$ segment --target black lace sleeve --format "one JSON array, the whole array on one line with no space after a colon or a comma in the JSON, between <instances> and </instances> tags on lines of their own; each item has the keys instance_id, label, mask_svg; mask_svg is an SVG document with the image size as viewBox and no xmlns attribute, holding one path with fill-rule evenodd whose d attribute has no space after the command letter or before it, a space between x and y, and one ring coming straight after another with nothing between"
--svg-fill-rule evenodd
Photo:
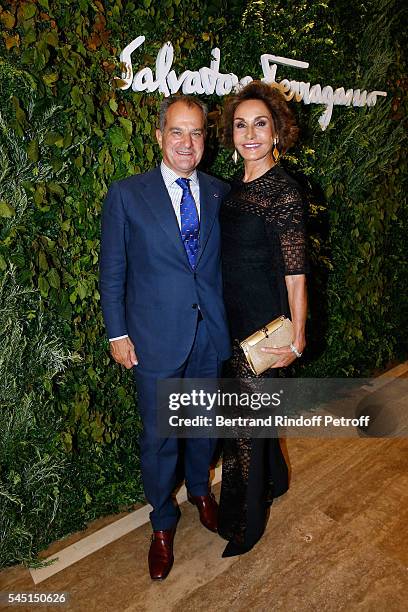
<instances>
[{"instance_id":1,"label":"black lace sleeve","mask_svg":"<svg viewBox=\"0 0 408 612\"><path fill-rule=\"evenodd\" d=\"M304 274L309 272L307 256L306 225L306 213L304 201L297 187L291 182L279 181L279 188L275 186L273 199L271 199L265 219L266 223L266 231L274 251L278 250L279 259L281 263L282 271L284 275Z\"/></svg>"}]
</instances>

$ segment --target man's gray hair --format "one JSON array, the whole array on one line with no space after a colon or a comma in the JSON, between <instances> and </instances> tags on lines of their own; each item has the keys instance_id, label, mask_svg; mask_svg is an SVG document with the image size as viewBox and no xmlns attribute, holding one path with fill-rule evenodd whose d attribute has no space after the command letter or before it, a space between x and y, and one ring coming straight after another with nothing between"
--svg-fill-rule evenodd
<instances>
[{"instance_id":1,"label":"man's gray hair","mask_svg":"<svg viewBox=\"0 0 408 612\"><path fill-rule=\"evenodd\" d=\"M207 120L208 110L207 105L198 98L188 95L178 95L176 96L170 96L163 99L160 106L159 113L159 123L160 131L163 132L166 124L166 118L167 112L171 105L177 102L182 102L189 107L195 106L199 108L202 112L204 121L204 131L207 127Z\"/></svg>"}]
</instances>

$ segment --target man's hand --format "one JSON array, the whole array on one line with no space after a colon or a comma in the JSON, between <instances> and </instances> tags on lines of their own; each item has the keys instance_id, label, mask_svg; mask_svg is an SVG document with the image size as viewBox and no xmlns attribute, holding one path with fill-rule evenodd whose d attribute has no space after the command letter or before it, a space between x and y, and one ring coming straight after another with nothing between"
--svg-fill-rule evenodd
<instances>
[{"instance_id":1,"label":"man's hand","mask_svg":"<svg viewBox=\"0 0 408 612\"><path fill-rule=\"evenodd\" d=\"M110 342L110 346L111 354L114 360L118 363L129 369L138 364L138 362L134 348L134 346L129 337L121 339L115 340Z\"/></svg>"}]
</instances>

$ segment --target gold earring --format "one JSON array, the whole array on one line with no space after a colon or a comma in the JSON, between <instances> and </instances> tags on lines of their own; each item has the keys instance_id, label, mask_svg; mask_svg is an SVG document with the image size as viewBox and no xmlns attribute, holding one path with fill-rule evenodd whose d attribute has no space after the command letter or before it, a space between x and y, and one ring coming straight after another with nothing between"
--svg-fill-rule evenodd
<instances>
[{"instance_id":1,"label":"gold earring","mask_svg":"<svg viewBox=\"0 0 408 612\"><path fill-rule=\"evenodd\" d=\"M273 146L274 144L272 151L272 156L275 162L276 164L280 156L280 153L277 147L278 141L279 143L278 138L275 137L273 140Z\"/></svg>"},{"instance_id":2,"label":"gold earring","mask_svg":"<svg viewBox=\"0 0 408 612\"><path fill-rule=\"evenodd\" d=\"M233 155L232 154L232 159L235 165L236 164L237 164L239 158L237 150L235 148Z\"/></svg>"}]
</instances>

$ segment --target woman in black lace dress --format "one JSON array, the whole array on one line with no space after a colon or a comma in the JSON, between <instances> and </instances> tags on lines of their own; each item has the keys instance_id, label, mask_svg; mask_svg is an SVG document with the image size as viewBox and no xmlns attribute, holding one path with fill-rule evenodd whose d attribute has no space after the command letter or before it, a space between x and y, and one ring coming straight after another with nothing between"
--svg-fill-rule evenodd
<instances>
[{"instance_id":1,"label":"woman in black lace dress","mask_svg":"<svg viewBox=\"0 0 408 612\"><path fill-rule=\"evenodd\" d=\"M226 144L232 146L244 160L244 176L235 182L221 209L224 296L233 344L233 353L225 368L224 378L252 379L255 388L257 379L277 377L278 368L288 366L301 354L305 346L305 324L307 308L306 277L307 268L305 243L304 206L297 184L278 163L279 157L295 142L298 132L293 116L282 94L277 90L261 82L252 82L228 101L224 116L224 136ZM288 470L278 439L234 438L224 440L223 457L223 472L218 524L219 534L229 541L222 556L233 556L250 550L264 532L268 508L274 499L288 490ZM255 331L282 314L290 317L294 326L293 348L266 349L280 355L276 365L256 378L250 369L238 343ZM251 386L251 380L246 380L245 384Z\"/></svg>"}]
</instances>

